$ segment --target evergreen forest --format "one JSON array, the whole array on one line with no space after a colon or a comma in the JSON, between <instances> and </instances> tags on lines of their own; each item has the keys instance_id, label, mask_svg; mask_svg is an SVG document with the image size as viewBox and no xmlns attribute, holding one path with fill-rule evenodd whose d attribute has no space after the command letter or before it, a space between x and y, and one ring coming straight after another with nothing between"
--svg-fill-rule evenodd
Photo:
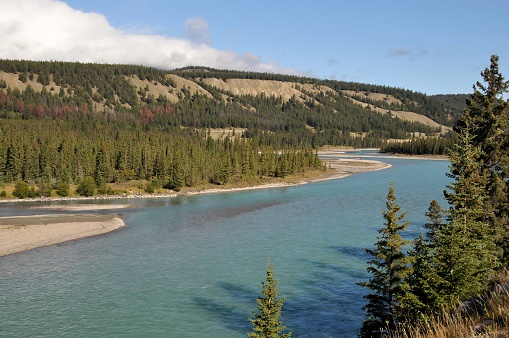
<instances>
[{"instance_id":1,"label":"evergreen forest","mask_svg":"<svg viewBox=\"0 0 509 338\"><path fill-rule=\"evenodd\" d=\"M446 148L455 142L455 133L451 131L465 106L466 95L442 95L430 96L404 89L274 74L232 71L195 67L165 71L154 68L132 65L91 64L49 61L0 60L0 181L5 183L18 182L17 197L29 197L35 194L49 196L54 191L63 196L69 193L69 184L79 185L91 177L99 193L111 193L107 184L138 180L147 181L146 191L162 188L175 190L207 184L252 184L269 177L282 177L307 171L325 169L317 158L315 150L323 146L380 147L385 151L443 154ZM408 112L425 118L424 122L403 117L390 112Z\"/></svg>"}]
</instances>

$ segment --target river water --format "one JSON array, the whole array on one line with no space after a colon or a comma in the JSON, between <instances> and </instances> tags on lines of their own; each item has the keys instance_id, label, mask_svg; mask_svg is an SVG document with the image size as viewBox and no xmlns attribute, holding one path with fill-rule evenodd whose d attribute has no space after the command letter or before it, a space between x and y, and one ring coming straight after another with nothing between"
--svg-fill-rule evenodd
<instances>
[{"instance_id":1,"label":"river water","mask_svg":"<svg viewBox=\"0 0 509 338\"><path fill-rule=\"evenodd\" d=\"M397 201L412 223L405 234L410 240L419 234L426 219L424 215L431 200L437 199L444 208L443 191L448 183L448 162L382 157L382 161L392 164L390 169L358 174L347 178L290 187L162 199L133 200L129 209L119 210L128 226L113 233L65 243L0 258L0 337L245 337L252 327L248 319L256 308L256 299L260 293L268 259L275 265L275 277L279 283L279 296L285 297L282 320L295 337L355 337L364 317L361 309L365 302L362 297L367 291L355 284L370 277L366 272L366 263L370 257L362 249L372 246L384 221L382 215L390 182L394 182ZM12 204L0 205L0 215L29 214L34 212L30 204ZM363 152L354 155L370 158L379 155Z\"/></svg>"}]
</instances>

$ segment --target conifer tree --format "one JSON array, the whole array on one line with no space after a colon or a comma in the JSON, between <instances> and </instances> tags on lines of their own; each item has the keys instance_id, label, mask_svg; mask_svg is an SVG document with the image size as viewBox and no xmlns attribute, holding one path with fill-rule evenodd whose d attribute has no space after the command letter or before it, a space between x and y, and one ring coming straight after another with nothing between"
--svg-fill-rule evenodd
<instances>
[{"instance_id":1,"label":"conifer tree","mask_svg":"<svg viewBox=\"0 0 509 338\"><path fill-rule=\"evenodd\" d=\"M373 258L368 263L367 271L372 274L372 278L367 282L362 282L358 284L373 292L363 297L369 302L363 307L367 320L363 322L360 333L360 337L370 337L374 334L382 332L387 329L393 329L397 323L404 319L401 301L408 292L407 276L410 274L409 259L404 250L404 246L409 243L401 237L400 232L405 230L410 222L404 221L405 213L399 214L401 208L397 203L392 182L387 193L386 210L382 213L385 220L384 227L380 229L374 249L365 249Z\"/></svg>"},{"instance_id":2,"label":"conifer tree","mask_svg":"<svg viewBox=\"0 0 509 338\"><path fill-rule=\"evenodd\" d=\"M402 310L405 322L412 324L427 319L433 313L440 309L441 306L437 300L439 296L436 287L438 278L436 272L435 265L434 248L430 243L432 239L426 239L422 234L412 242L412 248L409 253L409 259L412 265L412 269L407 278L407 283L409 287L409 291L402 300Z\"/></svg>"},{"instance_id":3,"label":"conifer tree","mask_svg":"<svg viewBox=\"0 0 509 338\"><path fill-rule=\"evenodd\" d=\"M471 142L473 146L480 147L479 162L484 175L487 180L485 190L487 197L484 206L491 211L490 223L499 233L498 244L505 249L505 257L509 256L509 250L507 246L509 219L509 126L508 112L509 108L509 101L504 100L503 95L508 92L509 84L499 72L498 63L499 57L492 54L490 67L485 69L481 74L485 84L478 82L473 86L474 92L467 101L468 108L456 126L456 131L460 134L464 133L467 128L471 136Z\"/></svg>"},{"instance_id":4,"label":"conifer tree","mask_svg":"<svg viewBox=\"0 0 509 338\"><path fill-rule=\"evenodd\" d=\"M181 160L176 154L173 158L173 161L170 167L169 179L168 180L164 187L168 189L171 189L178 192L184 185L184 176L183 167L181 161Z\"/></svg>"},{"instance_id":5,"label":"conifer tree","mask_svg":"<svg viewBox=\"0 0 509 338\"><path fill-rule=\"evenodd\" d=\"M69 196L70 192L70 181L67 172L63 172L59 178L57 184L57 194L60 196L64 197Z\"/></svg>"},{"instance_id":6,"label":"conifer tree","mask_svg":"<svg viewBox=\"0 0 509 338\"><path fill-rule=\"evenodd\" d=\"M267 266L267 275L265 280L262 284L263 288L261 292L263 297L257 297L258 311L260 312L253 312L254 319L249 319L253 326L253 332L248 332L248 337L255 338L275 338L282 337L287 338L291 337L291 333L281 333L286 328L280 320L282 308L285 298L277 298L278 294L277 281L274 277L274 265L269 263Z\"/></svg>"},{"instance_id":7,"label":"conifer tree","mask_svg":"<svg viewBox=\"0 0 509 338\"><path fill-rule=\"evenodd\" d=\"M78 186L76 189L76 191L79 195L89 197L94 195L96 191L96 184L94 178L90 176L86 176L83 180Z\"/></svg>"},{"instance_id":8,"label":"conifer tree","mask_svg":"<svg viewBox=\"0 0 509 338\"><path fill-rule=\"evenodd\" d=\"M450 206L447 212L448 217L446 222L442 222L442 210L436 201L432 201L426 214L432 221L424 226L429 229L427 240L422 237L415 241L410 255L413 265L413 271L408 280L411 287L411 296L406 304L408 317L414 321L448 307L455 305L457 301L476 295L486 290L489 280L501 266L503 237L507 224L507 192L509 136L509 124L507 116L508 103L502 99L503 93L507 91L508 84L498 72L498 57L492 55L490 68L481 73L487 85L477 82L471 97L467 102L468 108L456 127L458 134L458 143L449 152L451 163L449 177L453 180L444 195Z\"/></svg>"},{"instance_id":9,"label":"conifer tree","mask_svg":"<svg viewBox=\"0 0 509 338\"><path fill-rule=\"evenodd\" d=\"M435 288L442 296L440 301L445 305L452 305L455 301L476 295L486 289L488 279L494 275L495 271L501 264L501 249L496 245L497 233L496 229L490 225L493 211L489 206L489 198L486 193L489 178L483 169L483 154L481 147L473 144L468 121L467 121L454 151L450 151L451 167L449 175L454 181L448 186L449 190L444 193L450 205L449 216L449 222L438 231L434 240L436 269L441 281Z\"/></svg>"},{"instance_id":10,"label":"conifer tree","mask_svg":"<svg viewBox=\"0 0 509 338\"><path fill-rule=\"evenodd\" d=\"M443 224L444 215L444 211L436 200L432 200L428 209L428 211L424 214L429 218L430 222L425 224L425 228L429 230L427 234L428 238L431 239L435 237L435 233L439 231Z\"/></svg>"}]
</instances>

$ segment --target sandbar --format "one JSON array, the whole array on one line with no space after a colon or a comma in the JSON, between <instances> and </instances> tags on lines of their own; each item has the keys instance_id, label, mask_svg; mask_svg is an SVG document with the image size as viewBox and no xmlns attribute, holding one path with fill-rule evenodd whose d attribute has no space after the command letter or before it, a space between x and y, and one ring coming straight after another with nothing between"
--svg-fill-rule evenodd
<instances>
[{"instance_id":1,"label":"sandbar","mask_svg":"<svg viewBox=\"0 0 509 338\"><path fill-rule=\"evenodd\" d=\"M74 204L72 205L49 205L35 206L30 209L42 209L55 210L76 211L102 210L107 210L127 208L129 207L129 204Z\"/></svg>"},{"instance_id":2,"label":"sandbar","mask_svg":"<svg viewBox=\"0 0 509 338\"><path fill-rule=\"evenodd\" d=\"M76 214L61 213L44 215L0 217L0 256L31 250L37 248L91 236L98 235L113 231L125 226L124 220L116 215ZM231 192L236 191L294 186L320 181L344 178L356 173L386 169L392 165L383 162L360 158L340 158L346 154L340 151L324 151L330 158L324 161L329 169L321 175L313 177L300 179L294 182L275 182L253 186L244 187L208 189L200 191L184 192L188 195ZM130 203L104 204L95 204L51 205L34 206L33 209L53 209L65 212L128 208ZM108 196L99 198L40 198L40 202L70 200L78 201L86 199L111 199L126 198L126 196ZM175 197L180 194L174 193L170 194L137 194L132 198L146 198ZM24 201L38 201L32 199Z\"/></svg>"},{"instance_id":3,"label":"sandbar","mask_svg":"<svg viewBox=\"0 0 509 338\"><path fill-rule=\"evenodd\" d=\"M102 234L116 230L124 226L124 221L119 216L115 215L73 214L52 214L50 215L20 216L4 217L0 217L0 256L26 251L50 245L78 239Z\"/></svg>"}]
</instances>

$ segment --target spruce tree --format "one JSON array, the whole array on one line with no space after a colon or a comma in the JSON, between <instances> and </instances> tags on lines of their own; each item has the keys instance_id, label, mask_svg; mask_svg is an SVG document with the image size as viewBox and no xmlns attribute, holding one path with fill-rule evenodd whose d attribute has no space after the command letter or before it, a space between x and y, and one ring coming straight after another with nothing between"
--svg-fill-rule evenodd
<instances>
[{"instance_id":1,"label":"spruce tree","mask_svg":"<svg viewBox=\"0 0 509 338\"><path fill-rule=\"evenodd\" d=\"M261 292L263 297L257 297L258 311L260 312L253 312L254 319L249 319L253 326L253 332L248 332L248 337L255 338L274 338L283 337L287 338L291 337L291 333L281 333L286 328L280 320L282 308L285 298L277 298L278 294L277 281L274 277L274 265L269 263L267 266L267 275L265 280L262 284L263 288Z\"/></svg>"},{"instance_id":2,"label":"spruce tree","mask_svg":"<svg viewBox=\"0 0 509 338\"><path fill-rule=\"evenodd\" d=\"M173 190L177 192L181 190L185 183L184 173L182 163L180 158L176 155L173 157L173 161L170 167L169 177L167 182L164 187L164 188Z\"/></svg>"},{"instance_id":3,"label":"spruce tree","mask_svg":"<svg viewBox=\"0 0 509 338\"><path fill-rule=\"evenodd\" d=\"M489 280L502 265L502 249L507 238L508 213L507 186L509 158L509 121L507 116L508 102L503 100L503 93L507 92L508 84L498 70L498 56L492 56L490 68L485 69L481 74L487 85L476 82L473 93L467 103L468 107L455 129L458 133L458 142L449 153L451 163L449 177L453 180L444 195L450 206L447 213L448 217L446 222L442 222L442 213L437 203L432 202L426 214L431 220L425 226L429 230L427 240L422 237L415 241L411 256L413 263L413 272L409 278L412 298L406 303L408 316L415 320L455 305L457 301L476 295L486 290Z\"/></svg>"},{"instance_id":4,"label":"spruce tree","mask_svg":"<svg viewBox=\"0 0 509 338\"><path fill-rule=\"evenodd\" d=\"M409 287L409 292L402 298L401 306L405 322L411 324L425 320L433 313L440 309L440 305L437 301L439 296L436 287L438 279L435 268L434 249L429 239L425 239L422 234L412 242L412 248L409 253L409 259L412 265L411 273L407 277L407 283Z\"/></svg>"},{"instance_id":5,"label":"spruce tree","mask_svg":"<svg viewBox=\"0 0 509 338\"><path fill-rule=\"evenodd\" d=\"M429 230L427 234L428 239L432 239L435 235L435 233L439 231L443 224L444 215L444 211L436 200L432 200L428 209L428 211L424 214L429 218L430 222L425 224L425 228Z\"/></svg>"},{"instance_id":6,"label":"spruce tree","mask_svg":"<svg viewBox=\"0 0 509 338\"><path fill-rule=\"evenodd\" d=\"M467 109L455 128L460 135L467 129L471 136L471 142L473 146L480 147L480 155L478 159L482 171L487 180L485 190L487 197L484 205L490 212L490 223L498 232L498 244L505 249L505 256L509 257L509 247L507 247L509 219L509 122L508 114L509 102L503 99L503 95L508 92L509 84L499 72L498 63L498 56L492 55L490 67L485 69L481 74L485 84L478 82L473 86L474 92L467 101Z\"/></svg>"},{"instance_id":7,"label":"spruce tree","mask_svg":"<svg viewBox=\"0 0 509 338\"><path fill-rule=\"evenodd\" d=\"M483 153L480 145L476 146L472 141L473 137L470 133L469 123L467 121L454 151L450 151L451 168L448 176L454 180L448 187L445 196L450 205L449 220L437 233L434 245L436 249L435 258L437 272L442 280L435 288L441 294L444 305L452 305L455 301L476 295L486 289L488 279L494 275L495 271L501 264L501 250L496 244L498 232L490 223L493 211L489 205L489 198L486 194L489 178L485 173L486 169L483 169Z\"/></svg>"},{"instance_id":8,"label":"spruce tree","mask_svg":"<svg viewBox=\"0 0 509 338\"><path fill-rule=\"evenodd\" d=\"M458 143L450 153L451 166L448 176L453 180L444 195L450 205L447 222L438 222L440 213L437 204L432 203L426 214L432 222L427 224L429 231L427 240L421 237L415 241L410 255L414 269L407 281L411 285L410 296L405 303L405 311L408 318L413 321L418 321L449 307L456 305L458 301L477 295L487 289L489 279L500 265L501 249L496 246L496 230L490 225L491 211L487 205L488 197L485 193L488 180L482 168L482 155L481 146L473 146L468 121L460 135Z\"/></svg>"},{"instance_id":9,"label":"spruce tree","mask_svg":"<svg viewBox=\"0 0 509 338\"><path fill-rule=\"evenodd\" d=\"M401 208L397 203L392 182L388 192L386 206L387 210L382 213L385 220L384 227L380 229L374 249L365 249L373 258L368 263L367 271L372 274L372 278L367 282L362 282L358 284L373 292L363 297L369 302L363 308L367 319L363 323L360 333L360 337L370 337L387 329L393 329L397 323L404 319L404 315L401 300L405 298L408 292L408 286L406 279L410 272L409 259L403 248L409 243L401 237L400 232L405 230L410 222L404 221L405 213L399 214Z\"/></svg>"},{"instance_id":10,"label":"spruce tree","mask_svg":"<svg viewBox=\"0 0 509 338\"><path fill-rule=\"evenodd\" d=\"M89 197L94 195L96 191L97 186L96 185L94 178L90 176L86 176L83 180L78 186L76 189L76 191L80 196L84 196Z\"/></svg>"}]
</instances>

